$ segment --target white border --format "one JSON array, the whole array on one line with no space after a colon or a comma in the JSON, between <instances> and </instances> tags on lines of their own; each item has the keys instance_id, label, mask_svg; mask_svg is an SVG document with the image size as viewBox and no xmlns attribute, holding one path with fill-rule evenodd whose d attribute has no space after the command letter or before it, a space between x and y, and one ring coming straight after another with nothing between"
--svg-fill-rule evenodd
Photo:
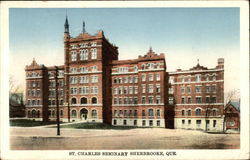
<instances>
[{"instance_id":1,"label":"white border","mask_svg":"<svg viewBox=\"0 0 250 160\"><path fill-rule=\"evenodd\" d=\"M75 8L94 7L98 8L115 7L182 7L240 7L240 22L241 30L240 35L241 45L240 43L241 51L241 72L240 78L241 88L241 149L231 150L172 150L178 152L177 156L171 157L164 156L165 159L249 159L249 31L248 33L249 25L249 16L248 1L203 1L205 2L197 1L188 2L184 1L172 1L168 2L164 1L130 1L126 2L122 1L114 2L116 1L100 1L102 2L93 1L75 2L77 1L55 2L42 1L36 2L4 2L6 1L0 3L1 7L0 13L1 31L1 48L0 46L1 54L1 70L0 68L1 77L0 81L1 85L0 99L1 113L1 159L84 159L99 159L103 157L92 157L88 156L70 157L68 155L68 151L9 151L9 119L8 115L9 111L8 107L2 107L4 106L8 106L8 79L9 71L7 66L9 65L9 49L8 51L9 42L8 9L13 7L22 8L27 8L31 7L40 8ZM136 157L104 157L110 159L133 159ZM159 157L141 156L136 159L148 159L157 158ZM159 151L166 151L164 150L156 150ZM123 149L118 151L124 151Z\"/></svg>"}]
</instances>

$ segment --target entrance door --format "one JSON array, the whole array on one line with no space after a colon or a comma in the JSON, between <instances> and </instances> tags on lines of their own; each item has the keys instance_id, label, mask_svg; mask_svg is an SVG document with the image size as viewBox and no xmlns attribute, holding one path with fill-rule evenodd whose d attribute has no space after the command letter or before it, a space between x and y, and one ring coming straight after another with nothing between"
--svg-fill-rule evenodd
<instances>
[{"instance_id":1,"label":"entrance door","mask_svg":"<svg viewBox=\"0 0 250 160\"><path fill-rule=\"evenodd\" d=\"M88 110L84 108L80 110L80 114L81 120L87 120Z\"/></svg>"},{"instance_id":2,"label":"entrance door","mask_svg":"<svg viewBox=\"0 0 250 160\"><path fill-rule=\"evenodd\" d=\"M210 120L206 120L206 129L209 130L210 128Z\"/></svg>"}]
</instances>

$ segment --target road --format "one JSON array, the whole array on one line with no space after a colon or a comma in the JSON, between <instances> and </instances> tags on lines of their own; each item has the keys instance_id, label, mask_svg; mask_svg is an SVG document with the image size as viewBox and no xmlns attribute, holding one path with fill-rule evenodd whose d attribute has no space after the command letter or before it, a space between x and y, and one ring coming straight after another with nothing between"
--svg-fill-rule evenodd
<instances>
[{"instance_id":1,"label":"road","mask_svg":"<svg viewBox=\"0 0 250 160\"><path fill-rule=\"evenodd\" d=\"M240 146L240 134L211 134L200 131L176 129L175 130L160 128L153 128L121 130L105 130L83 129L69 129L65 128L61 129L61 136L56 136L56 128L45 128L25 127L27 128L19 127L10 127L10 140L11 150L81 150L87 149L92 150L99 150L132 149L238 149Z\"/></svg>"}]
</instances>

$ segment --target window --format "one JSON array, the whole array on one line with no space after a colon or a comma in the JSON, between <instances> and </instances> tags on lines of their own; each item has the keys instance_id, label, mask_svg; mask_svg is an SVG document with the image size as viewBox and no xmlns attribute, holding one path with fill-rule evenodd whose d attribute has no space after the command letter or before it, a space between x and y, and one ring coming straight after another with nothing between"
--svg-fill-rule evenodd
<instances>
[{"instance_id":1,"label":"window","mask_svg":"<svg viewBox=\"0 0 250 160\"><path fill-rule=\"evenodd\" d=\"M119 84L122 83L122 77L120 77L119 76L118 81Z\"/></svg>"},{"instance_id":2,"label":"window","mask_svg":"<svg viewBox=\"0 0 250 160\"><path fill-rule=\"evenodd\" d=\"M129 94L133 94L133 87L131 86L129 86Z\"/></svg>"},{"instance_id":3,"label":"window","mask_svg":"<svg viewBox=\"0 0 250 160\"><path fill-rule=\"evenodd\" d=\"M210 103L210 97L206 97L205 101L206 103Z\"/></svg>"},{"instance_id":4,"label":"window","mask_svg":"<svg viewBox=\"0 0 250 160\"><path fill-rule=\"evenodd\" d=\"M159 81L160 81L160 74L158 72L156 75L156 80Z\"/></svg>"},{"instance_id":5,"label":"window","mask_svg":"<svg viewBox=\"0 0 250 160\"><path fill-rule=\"evenodd\" d=\"M149 125L152 126L153 126L153 120L149 120Z\"/></svg>"},{"instance_id":6,"label":"window","mask_svg":"<svg viewBox=\"0 0 250 160\"><path fill-rule=\"evenodd\" d=\"M145 126L146 125L146 121L144 119L142 122L142 126Z\"/></svg>"},{"instance_id":7,"label":"window","mask_svg":"<svg viewBox=\"0 0 250 160\"><path fill-rule=\"evenodd\" d=\"M206 93L210 93L210 86L206 86Z\"/></svg>"},{"instance_id":8,"label":"window","mask_svg":"<svg viewBox=\"0 0 250 160\"><path fill-rule=\"evenodd\" d=\"M207 74L205 75L206 81L209 81L209 75Z\"/></svg>"},{"instance_id":9,"label":"window","mask_svg":"<svg viewBox=\"0 0 250 160\"><path fill-rule=\"evenodd\" d=\"M71 116L73 117L71 118L75 118L76 116L76 110L72 110Z\"/></svg>"},{"instance_id":10,"label":"window","mask_svg":"<svg viewBox=\"0 0 250 160\"><path fill-rule=\"evenodd\" d=\"M88 60L88 50L87 49L85 50L80 50L80 60Z\"/></svg>"},{"instance_id":11,"label":"window","mask_svg":"<svg viewBox=\"0 0 250 160\"><path fill-rule=\"evenodd\" d=\"M117 110L114 110L114 116L117 116Z\"/></svg>"},{"instance_id":12,"label":"window","mask_svg":"<svg viewBox=\"0 0 250 160\"><path fill-rule=\"evenodd\" d=\"M216 85L212 85L214 86L211 86L211 90L212 92L216 92Z\"/></svg>"},{"instance_id":13,"label":"window","mask_svg":"<svg viewBox=\"0 0 250 160\"><path fill-rule=\"evenodd\" d=\"M134 79L134 83L138 83L138 76L135 76Z\"/></svg>"},{"instance_id":14,"label":"window","mask_svg":"<svg viewBox=\"0 0 250 160\"><path fill-rule=\"evenodd\" d=\"M97 66L92 66L91 69L92 73L93 72L97 71Z\"/></svg>"},{"instance_id":15,"label":"window","mask_svg":"<svg viewBox=\"0 0 250 160\"><path fill-rule=\"evenodd\" d=\"M134 99L134 104L138 104L138 98L136 96Z\"/></svg>"},{"instance_id":16,"label":"window","mask_svg":"<svg viewBox=\"0 0 250 160\"><path fill-rule=\"evenodd\" d=\"M129 98L129 104L133 104L133 98Z\"/></svg>"},{"instance_id":17,"label":"window","mask_svg":"<svg viewBox=\"0 0 250 160\"><path fill-rule=\"evenodd\" d=\"M97 98L95 97L93 97L91 101L93 105L94 104L97 104Z\"/></svg>"},{"instance_id":18,"label":"window","mask_svg":"<svg viewBox=\"0 0 250 160\"><path fill-rule=\"evenodd\" d=\"M142 93L145 93L146 91L146 85L144 83L142 86Z\"/></svg>"},{"instance_id":19,"label":"window","mask_svg":"<svg viewBox=\"0 0 250 160\"><path fill-rule=\"evenodd\" d=\"M91 59L97 59L97 50L98 49L95 48L91 49Z\"/></svg>"},{"instance_id":20,"label":"window","mask_svg":"<svg viewBox=\"0 0 250 160\"><path fill-rule=\"evenodd\" d=\"M199 129L201 125L201 120L196 120L196 124Z\"/></svg>"},{"instance_id":21,"label":"window","mask_svg":"<svg viewBox=\"0 0 250 160\"><path fill-rule=\"evenodd\" d=\"M201 75L195 75L195 80L196 82L200 82L201 80Z\"/></svg>"},{"instance_id":22,"label":"window","mask_svg":"<svg viewBox=\"0 0 250 160\"><path fill-rule=\"evenodd\" d=\"M142 97L142 104L145 104L146 102L146 97Z\"/></svg>"},{"instance_id":23,"label":"window","mask_svg":"<svg viewBox=\"0 0 250 160\"><path fill-rule=\"evenodd\" d=\"M153 109L149 109L148 116L149 116L153 117L154 115Z\"/></svg>"},{"instance_id":24,"label":"window","mask_svg":"<svg viewBox=\"0 0 250 160\"><path fill-rule=\"evenodd\" d=\"M187 81L190 82L191 82L191 78L190 74L187 78Z\"/></svg>"},{"instance_id":25,"label":"window","mask_svg":"<svg viewBox=\"0 0 250 160\"><path fill-rule=\"evenodd\" d=\"M185 87L181 87L181 93L184 94L185 92Z\"/></svg>"},{"instance_id":26,"label":"window","mask_svg":"<svg viewBox=\"0 0 250 160\"><path fill-rule=\"evenodd\" d=\"M91 76L91 83L97 83L98 81L98 76Z\"/></svg>"},{"instance_id":27,"label":"window","mask_svg":"<svg viewBox=\"0 0 250 160\"><path fill-rule=\"evenodd\" d=\"M77 59L77 55L76 51L71 51L71 61L76 61Z\"/></svg>"},{"instance_id":28,"label":"window","mask_svg":"<svg viewBox=\"0 0 250 160\"><path fill-rule=\"evenodd\" d=\"M156 104L160 104L161 102L161 98L162 97L158 96L156 98Z\"/></svg>"},{"instance_id":29,"label":"window","mask_svg":"<svg viewBox=\"0 0 250 160\"><path fill-rule=\"evenodd\" d=\"M134 94L138 94L138 87L134 87Z\"/></svg>"},{"instance_id":30,"label":"window","mask_svg":"<svg viewBox=\"0 0 250 160\"><path fill-rule=\"evenodd\" d=\"M114 88L113 91L114 94L117 94L117 88Z\"/></svg>"},{"instance_id":31,"label":"window","mask_svg":"<svg viewBox=\"0 0 250 160\"><path fill-rule=\"evenodd\" d=\"M196 93L201 93L201 86L197 86L195 87Z\"/></svg>"},{"instance_id":32,"label":"window","mask_svg":"<svg viewBox=\"0 0 250 160\"><path fill-rule=\"evenodd\" d=\"M191 98L192 97L188 97L188 104L191 104L192 103Z\"/></svg>"},{"instance_id":33,"label":"window","mask_svg":"<svg viewBox=\"0 0 250 160\"><path fill-rule=\"evenodd\" d=\"M117 82L117 80L115 76L113 79L113 83L116 84Z\"/></svg>"},{"instance_id":34,"label":"window","mask_svg":"<svg viewBox=\"0 0 250 160\"><path fill-rule=\"evenodd\" d=\"M122 92L122 87L119 87L118 90L118 94L120 94L121 96Z\"/></svg>"},{"instance_id":35,"label":"window","mask_svg":"<svg viewBox=\"0 0 250 160\"><path fill-rule=\"evenodd\" d=\"M124 98L124 104L127 104L128 103L127 98Z\"/></svg>"},{"instance_id":36,"label":"window","mask_svg":"<svg viewBox=\"0 0 250 160\"><path fill-rule=\"evenodd\" d=\"M119 115L121 118L122 114L122 110L119 110Z\"/></svg>"},{"instance_id":37,"label":"window","mask_svg":"<svg viewBox=\"0 0 250 160\"><path fill-rule=\"evenodd\" d=\"M153 104L153 97L151 95L149 98L149 104Z\"/></svg>"},{"instance_id":38,"label":"window","mask_svg":"<svg viewBox=\"0 0 250 160\"><path fill-rule=\"evenodd\" d=\"M169 97L169 104L172 105L174 104L174 98L173 97Z\"/></svg>"},{"instance_id":39,"label":"window","mask_svg":"<svg viewBox=\"0 0 250 160\"><path fill-rule=\"evenodd\" d=\"M157 84L156 87L156 92L159 93L160 93L160 84Z\"/></svg>"},{"instance_id":40,"label":"window","mask_svg":"<svg viewBox=\"0 0 250 160\"><path fill-rule=\"evenodd\" d=\"M196 102L197 104L201 104L202 102L202 98L200 97L196 97Z\"/></svg>"},{"instance_id":41,"label":"window","mask_svg":"<svg viewBox=\"0 0 250 160\"><path fill-rule=\"evenodd\" d=\"M188 94L192 93L191 92L191 87L188 86L187 89Z\"/></svg>"},{"instance_id":42,"label":"window","mask_svg":"<svg viewBox=\"0 0 250 160\"><path fill-rule=\"evenodd\" d=\"M60 110L60 116L63 117L63 110Z\"/></svg>"},{"instance_id":43,"label":"window","mask_svg":"<svg viewBox=\"0 0 250 160\"><path fill-rule=\"evenodd\" d=\"M146 74L142 74L142 81L146 81Z\"/></svg>"},{"instance_id":44,"label":"window","mask_svg":"<svg viewBox=\"0 0 250 160\"><path fill-rule=\"evenodd\" d=\"M171 88L173 87L169 88L169 92L168 90L169 94L173 94L173 88Z\"/></svg>"},{"instance_id":45,"label":"window","mask_svg":"<svg viewBox=\"0 0 250 160\"><path fill-rule=\"evenodd\" d=\"M213 110L212 114L214 115L212 116L216 116L216 110Z\"/></svg>"},{"instance_id":46,"label":"window","mask_svg":"<svg viewBox=\"0 0 250 160\"><path fill-rule=\"evenodd\" d=\"M160 126L160 120L157 120L157 126Z\"/></svg>"},{"instance_id":47,"label":"window","mask_svg":"<svg viewBox=\"0 0 250 160\"><path fill-rule=\"evenodd\" d=\"M148 92L151 93L153 93L153 85L151 83L148 88Z\"/></svg>"},{"instance_id":48,"label":"window","mask_svg":"<svg viewBox=\"0 0 250 160\"><path fill-rule=\"evenodd\" d=\"M184 76L181 76L181 82L184 82L185 81Z\"/></svg>"},{"instance_id":49,"label":"window","mask_svg":"<svg viewBox=\"0 0 250 160\"><path fill-rule=\"evenodd\" d=\"M138 125L137 124L137 120L134 120L134 126Z\"/></svg>"},{"instance_id":50,"label":"window","mask_svg":"<svg viewBox=\"0 0 250 160\"><path fill-rule=\"evenodd\" d=\"M119 98L118 103L121 104L122 104L122 98Z\"/></svg>"},{"instance_id":51,"label":"window","mask_svg":"<svg viewBox=\"0 0 250 160\"><path fill-rule=\"evenodd\" d=\"M124 83L128 83L128 81L127 77L124 77Z\"/></svg>"},{"instance_id":52,"label":"window","mask_svg":"<svg viewBox=\"0 0 250 160\"><path fill-rule=\"evenodd\" d=\"M183 96L181 99L181 104L184 104L185 102L185 98Z\"/></svg>"},{"instance_id":53,"label":"window","mask_svg":"<svg viewBox=\"0 0 250 160\"><path fill-rule=\"evenodd\" d=\"M132 110L129 110L129 115L130 117L134 114L132 114Z\"/></svg>"},{"instance_id":54,"label":"window","mask_svg":"<svg viewBox=\"0 0 250 160\"><path fill-rule=\"evenodd\" d=\"M123 125L127 125L127 121L125 119L123 122Z\"/></svg>"},{"instance_id":55,"label":"window","mask_svg":"<svg viewBox=\"0 0 250 160\"><path fill-rule=\"evenodd\" d=\"M212 78L214 82L215 80L216 82L216 74L214 74Z\"/></svg>"},{"instance_id":56,"label":"window","mask_svg":"<svg viewBox=\"0 0 250 160\"><path fill-rule=\"evenodd\" d=\"M71 104L77 104L76 99L77 98L72 98L71 100Z\"/></svg>"},{"instance_id":57,"label":"window","mask_svg":"<svg viewBox=\"0 0 250 160\"><path fill-rule=\"evenodd\" d=\"M129 77L129 83L133 83L133 77Z\"/></svg>"},{"instance_id":58,"label":"window","mask_svg":"<svg viewBox=\"0 0 250 160\"><path fill-rule=\"evenodd\" d=\"M191 120L188 120L188 125L191 125Z\"/></svg>"},{"instance_id":59,"label":"window","mask_svg":"<svg viewBox=\"0 0 250 160\"><path fill-rule=\"evenodd\" d=\"M134 110L134 117L137 117L138 113L137 110Z\"/></svg>"},{"instance_id":60,"label":"window","mask_svg":"<svg viewBox=\"0 0 250 160\"><path fill-rule=\"evenodd\" d=\"M171 76L169 79L169 83L171 84L174 83L174 77Z\"/></svg>"},{"instance_id":61,"label":"window","mask_svg":"<svg viewBox=\"0 0 250 160\"><path fill-rule=\"evenodd\" d=\"M97 118L97 111L96 110L92 110L91 114L92 118Z\"/></svg>"},{"instance_id":62,"label":"window","mask_svg":"<svg viewBox=\"0 0 250 160\"><path fill-rule=\"evenodd\" d=\"M117 104L117 98L114 98L113 102L115 103L113 104Z\"/></svg>"},{"instance_id":63,"label":"window","mask_svg":"<svg viewBox=\"0 0 250 160\"><path fill-rule=\"evenodd\" d=\"M127 94L128 92L128 88L126 87L125 86L123 90L124 94Z\"/></svg>"},{"instance_id":64,"label":"window","mask_svg":"<svg viewBox=\"0 0 250 160\"><path fill-rule=\"evenodd\" d=\"M184 125L185 124L185 120L182 120L182 125Z\"/></svg>"},{"instance_id":65,"label":"window","mask_svg":"<svg viewBox=\"0 0 250 160\"><path fill-rule=\"evenodd\" d=\"M146 111L144 110L142 110L142 116L146 116Z\"/></svg>"},{"instance_id":66,"label":"window","mask_svg":"<svg viewBox=\"0 0 250 160\"><path fill-rule=\"evenodd\" d=\"M114 120L113 123L115 126L117 124L117 120Z\"/></svg>"},{"instance_id":67,"label":"window","mask_svg":"<svg viewBox=\"0 0 250 160\"><path fill-rule=\"evenodd\" d=\"M185 110L182 110L182 116L185 116Z\"/></svg>"},{"instance_id":68,"label":"window","mask_svg":"<svg viewBox=\"0 0 250 160\"><path fill-rule=\"evenodd\" d=\"M196 109L196 116L200 116L201 114L201 109Z\"/></svg>"},{"instance_id":69,"label":"window","mask_svg":"<svg viewBox=\"0 0 250 160\"><path fill-rule=\"evenodd\" d=\"M160 117L160 109L158 109L156 115L158 117Z\"/></svg>"},{"instance_id":70,"label":"window","mask_svg":"<svg viewBox=\"0 0 250 160\"><path fill-rule=\"evenodd\" d=\"M188 116L191 116L191 110L186 111L188 112Z\"/></svg>"},{"instance_id":71,"label":"window","mask_svg":"<svg viewBox=\"0 0 250 160\"><path fill-rule=\"evenodd\" d=\"M213 127L216 127L216 120L213 120Z\"/></svg>"},{"instance_id":72,"label":"window","mask_svg":"<svg viewBox=\"0 0 250 160\"><path fill-rule=\"evenodd\" d=\"M87 104L87 98L83 97L82 99L81 97L81 104Z\"/></svg>"},{"instance_id":73,"label":"window","mask_svg":"<svg viewBox=\"0 0 250 160\"><path fill-rule=\"evenodd\" d=\"M150 73L149 76L149 81L153 81L153 74Z\"/></svg>"}]
</instances>

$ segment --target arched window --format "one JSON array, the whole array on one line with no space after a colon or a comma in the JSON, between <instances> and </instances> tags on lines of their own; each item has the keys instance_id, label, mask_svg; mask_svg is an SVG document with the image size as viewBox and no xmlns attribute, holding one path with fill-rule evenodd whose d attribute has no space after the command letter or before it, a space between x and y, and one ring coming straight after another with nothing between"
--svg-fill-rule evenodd
<instances>
[{"instance_id":1,"label":"arched window","mask_svg":"<svg viewBox=\"0 0 250 160\"><path fill-rule=\"evenodd\" d=\"M76 116L76 110L72 110L71 116L73 117L71 118L75 118Z\"/></svg>"},{"instance_id":2,"label":"arched window","mask_svg":"<svg viewBox=\"0 0 250 160\"><path fill-rule=\"evenodd\" d=\"M201 114L201 109L196 109L196 116L200 116Z\"/></svg>"},{"instance_id":3,"label":"arched window","mask_svg":"<svg viewBox=\"0 0 250 160\"><path fill-rule=\"evenodd\" d=\"M80 50L80 60L84 60L84 50Z\"/></svg>"},{"instance_id":4,"label":"arched window","mask_svg":"<svg viewBox=\"0 0 250 160\"><path fill-rule=\"evenodd\" d=\"M191 116L191 110L188 110L188 116Z\"/></svg>"},{"instance_id":5,"label":"arched window","mask_svg":"<svg viewBox=\"0 0 250 160\"><path fill-rule=\"evenodd\" d=\"M185 110L182 110L182 116L185 116Z\"/></svg>"},{"instance_id":6,"label":"arched window","mask_svg":"<svg viewBox=\"0 0 250 160\"><path fill-rule=\"evenodd\" d=\"M95 97L93 97L91 101L93 105L94 104L97 104L97 98Z\"/></svg>"},{"instance_id":7,"label":"arched window","mask_svg":"<svg viewBox=\"0 0 250 160\"><path fill-rule=\"evenodd\" d=\"M34 110L32 110L32 111L31 115L32 113L31 117L34 118L36 117L36 111Z\"/></svg>"},{"instance_id":8,"label":"arched window","mask_svg":"<svg viewBox=\"0 0 250 160\"><path fill-rule=\"evenodd\" d=\"M96 110L92 110L91 114L92 118L96 118L97 116L97 111Z\"/></svg>"},{"instance_id":9,"label":"arched window","mask_svg":"<svg viewBox=\"0 0 250 160\"><path fill-rule=\"evenodd\" d=\"M87 104L87 98L83 97L82 99L81 97L81 104Z\"/></svg>"},{"instance_id":10,"label":"arched window","mask_svg":"<svg viewBox=\"0 0 250 160\"><path fill-rule=\"evenodd\" d=\"M63 110L60 110L60 116L63 117Z\"/></svg>"},{"instance_id":11,"label":"arched window","mask_svg":"<svg viewBox=\"0 0 250 160\"><path fill-rule=\"evenodd\" d=\"M71 104L76 104L76 98L72 98L71 100Z\"/></svg>"},{"instance_id":12,"label":"arched window","mask_svg":"<svg viewBox=\"0 0 250 160\"><path fill-rule=\"evenodd\" d=\"M148 116L154 116L154 114L153 109L149 109Z\"/></svg>"},{"instance_id":13,"label":"arched window","mask_svg":"<svg viewBox=\"0 0 250 160\"><path fill-rule=\"evenodd\" d=\"M37 118L41 117L40 116L40 110L38 110L37 113Z\"/></svg>"},{"instance_id":14,"label":"arched window","mask_svg":"<svg viewBox=\"0 0 250 160\"><path fill-rule=\"evenodd\" d=\"M55 117L55 110L52 110L52 117Z\"/></svg>"},{"instance_id":15,"label":"arched window","mask_svg":"<svg viewBox=\"0 0 250 160\"><path fill-rule=\"evenodd\" d=\"M144 110L142 110L142 116L146 116L146 111Z\"/></svg>"},{"instance_id":16,"label":"arched window","mask_svg":"<svg viewBox=\"0 0 250 160\"><path fill-rule=\"evenodd\" d=\"M216 116L216 110L213 110L213 114L212 112L213 116Z\"/></svg>"},{"instance_id":17,"label":"arched window","mask_svg":"<svg viewBox=\"0 0 250 160\"><path fill-rule=\"evenodd\" d=\"M160 115L160 109L158 109L157 112L156 116L157 115L158 118Z\"/></svg>"},{"instance_id":18,"label":"arched window","mask_svg":"<svg viewBox=\"0 0 250 160\"><path fill-rule=\"evenodd\" d=\"M96 48L92 48L94 49L91 49L91 59L96 59L97 57L97 52Z\"/></svg>"}]
</instances>

